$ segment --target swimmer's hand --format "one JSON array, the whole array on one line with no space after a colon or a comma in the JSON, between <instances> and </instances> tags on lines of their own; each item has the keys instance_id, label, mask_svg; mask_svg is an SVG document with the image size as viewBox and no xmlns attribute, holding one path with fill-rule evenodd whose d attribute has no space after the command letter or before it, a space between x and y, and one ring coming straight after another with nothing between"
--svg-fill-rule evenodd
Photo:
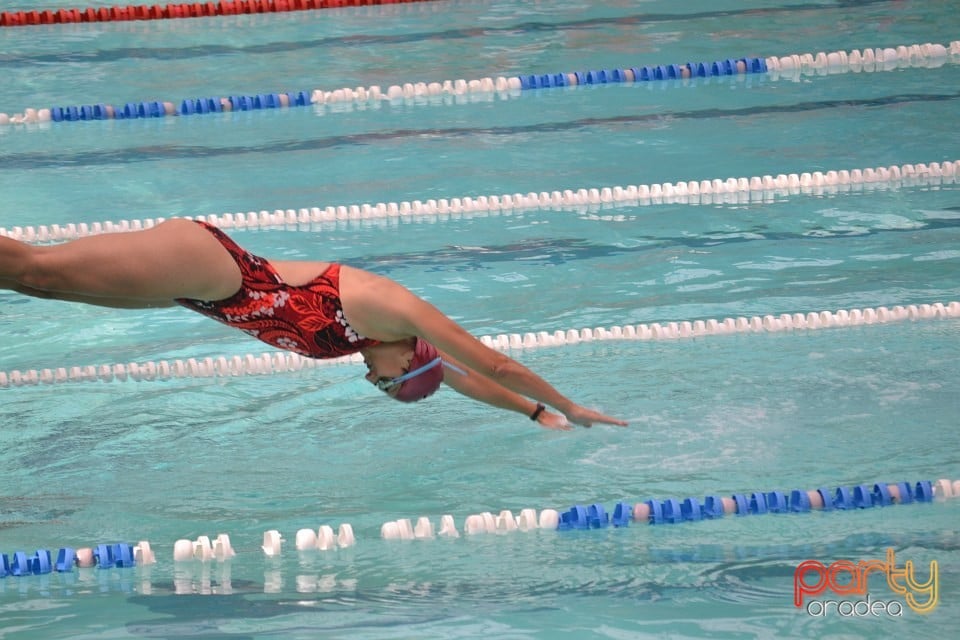
<instances>
[{"instance_id":1,"label":"swimmer's hand","mask_svg":"<svg viewBox=\"0 0 960 640\"><path fill-rule=\"evenodd\" d=\"M569 421L575 424L586 427L591 427L593 423L611 424L621 426L627 426L628 422L614 418L590 409L577 405L573 405L565 414Z\"/></svg>"},{"instance_id":2,"label":"swimmer's hand","mask_svg":"<svg viewBox=\"0 0 960 640\"><path fill-rule=\"evenodd\" d=\"M562 414L554 413L548 410L544 410L540 414L537 419L538 424L545 428L556 430L572 430L572 427L566 417Z\"/></svg>"}]
</instances>

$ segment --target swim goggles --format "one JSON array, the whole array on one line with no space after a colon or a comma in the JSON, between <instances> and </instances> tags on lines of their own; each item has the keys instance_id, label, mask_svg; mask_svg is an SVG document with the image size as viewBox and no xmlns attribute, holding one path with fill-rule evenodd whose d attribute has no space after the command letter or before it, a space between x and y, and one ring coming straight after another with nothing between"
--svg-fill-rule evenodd
<instances>
[{"instance_id":1,"label":"swim goggles","mask_svg":"<svg viewBox=\"0 0 960 640\"><path fill-rule=\"evenodd\" d=\"M375 384L379 390L386 391L441 364L442 358L438 356L426 364L419 367L413 370L393 378L382 378L377 380Z\"/></svg>"}]
</instances>

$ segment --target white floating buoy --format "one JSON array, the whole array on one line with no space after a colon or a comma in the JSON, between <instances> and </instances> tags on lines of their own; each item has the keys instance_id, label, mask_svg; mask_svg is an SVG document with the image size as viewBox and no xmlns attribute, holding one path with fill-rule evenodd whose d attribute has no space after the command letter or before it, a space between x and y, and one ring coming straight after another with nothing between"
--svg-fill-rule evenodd
<instances>
[{"instance_id":1,"label":"white floating buoy","mask_svg":"<svg viewBox=\"0 0 960 640\"><path fill-rule=\"evenodd\" d=\"M539 528L543 529L554 530L558 527L559 521L559 513L553 509L545 509L541 511L539 518Z\"/></svg>"},{"instance_id":2,"label":"white floating buoy","mask_svg":"<svg viewBox=\"0 0 960 640\"><path fill-rule=\"evenodd\" d=\"M148 541L144 540L134 546L133 550L135 563L142 566L154 564L156 563L155 555Z\"/></svg>"},{"instance_id":3,"label":"white floating buoy","mask_svg":"<svg viewBox=\"0 0 960 640\"><path fill-rule=\"evenodd\" d=\"M300 551L307 550L316 549L317 545L317 534L311 529L305 528L297 531L295 539L295 548Z\"/></svg>"},{"instance_id":4,"label":"white floating buoy","mask_svg":"<svg viewBox=\"0 0 960 640\"><path fill-rule=\"evenodd\" d=\"M194 557L202 562L207 562L213 559L213 552L212 545L208 536L199 536L197 540L194 543Z\"/></svg>"},{"instance_id":5,"label":"white floating buoy","mask_svg":"<svg viewBox=\"0 0 960 640\"><path fill-rule=\"evenodd\" d=\"M468 535L473 535L486 532L486 529L483 517L478 514L472 514L466 517L464 524L464 532Z\"/></svg>"},{"instance_id":6,"label":"white floating buoy","mask_svg":"<svg viewBox=\"0 0 960 640\"><path fill-rule=\"evenodd\" d=\"M174 543L173 558L175 562L181 562L191 560L194 558L194 544L192 541L184 539L179 539Z\"/></svg>"},{"instance_id":7,"label":"white floating buoy","mask_svg":"<svg viewBox=\"0 0 960 640\"><path fill-rule=\"evenodd\" d=\"M495 526L496 531L501 531L506 532L516 530L518 527L516 520L511 511L507 510L504 510L496 517Z\"/></svg>"},{"instance_id":8,"label":"white floating buoy","mask_svg":"<svg viewBox=\"0 0 960 640\"><path fill-rule=\"evenodd\" d=\"M389 540L396 539L400 539L400 531L399 527L395 521L394 521L384 523L381 527L381 538Z\"/></svg>"},{"instance_id":9,"label":"white floating buoy","mask_svg":"<svg viewBox=\"0 0 960 640\"><path fill-rule=\"evenodd\" d=\"M522 531L529 531L538 528L537 512L531 508L526 508L521 511L519 516L517 519L517 526Z\"/></svg>"},{"instance_id":10,"label":"white floating buoy","mask_svg":"<svg viewBox=\"0 0 960 640\"><path fill-rule=\"evenodd\" d=\"M232 547L228 534L222 533L221 532L213 542L213 552L216 559L222 562L235 556L236 552Z\"/></svg>"},{"instance_id":11,"label":"white floating buoy","mask_svg":"<svg viewBox=\"0 0 960 640\"><path fill-rule=\"evenodd\" d=\"M338 529L337 544L342 548L348 547L355 544L355 537L352 526L347 523L342 523Z\"/></svg>"},{"instance_id":12,"label":"white floating buoy","mask_svg":"<svg viewBox=\"0 0 960 640\"><path fill-rule=\"evenodd\" d=\"M414 534L412 524L409 519L401 519L396 521L401 539L408 540L414 539Z\"/></svg>"},{"instance_id":13,"label":"white floating buoy","mask_svg":"<svg viewBox=\"0 0 960 640\"><path fill-rule=\"evenodd\" d=\"M456 528L453 516L448 514L442 516L440 529L438 535L446 537L459 537L459 533Z\"/></svg>"},{"instance_id":14,"label":"white floating buoy","mask_svg":"<svg viewBox=\"0 0 960 640\"><path fill-rule=\"evenodd\" d=\"M324 551L334 549L336 548L336 538L332 528L328 525L323 525L318 528L316 546L318 550Z\"/></svg>"},{"instance_id":15,"label":"white floating buoy","mask_svg":"<svg viewBox=\"0 0 960 640\"><path fill-rule=\"evenodd\" d=\"M938 500L944 500L956 497L953 490L953 483L948 479L940 479L935 482L933 487L934 491L934 498Z\"/></svg>"},{"instance_id":16,"label":"white floating buoy","mask_svg":"<svg viewBox=\"0 0 960 640\"><path fill-rule=\"evenodd\" d=\"M434 536L433 526L429 518L423 516L418 518L416 526L414 528L414 536L419 539L430 538Z\"/></svg>"},{"instance_id":17,"label":"white floating buoy","mask_svg":"<svg viewBox=\"0 0 960 640\"><path fill-rule=\"evenodd\" d=\"M263 542L261 547L264 553L269 557L278 556L281 551L282 538L278 530L269 530L263 534Z\"/></svg>"}]
</instances>

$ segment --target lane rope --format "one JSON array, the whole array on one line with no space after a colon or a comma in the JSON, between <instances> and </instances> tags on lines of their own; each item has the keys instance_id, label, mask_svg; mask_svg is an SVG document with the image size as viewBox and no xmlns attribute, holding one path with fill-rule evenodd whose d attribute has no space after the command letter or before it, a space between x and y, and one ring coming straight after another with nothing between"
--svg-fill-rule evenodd
<instances>
[{"instance_id":1,"label":"lane rope","mask_svg":"<svg viewBox=\"0 0 960 640\"><path fill-rule=\"evenodd\" d=\"M163 5L125 5L83 8L45 9L0 12L0 27L16 27L60 24L163 20L287 12L368 6L402 4L432 1L428 0L235 0L216 2L171 3Z\"/></svg>"},{"instance_id":2,"label":"lane rope","mask_svg":"<svg viewBox=\"0 0 960 640\"><path fill-rule=\"evenodd\" d=\"M409 105L441 102L456 103L465 97L486 100L515 97L528 90L620 83L671 81L688 81L698 78L724 77L748 74L764 74L772 80L786 79L796 81L805 76L888 71L904 68L931 68L960 59L960 40L948 44L928 43L858 50L796 54L763 58L745 57L715 61L545 74L525 74L520 76L405 83L391 86L384 92L379 85L340 88L331 91L320 89L184 99L129 102L122 105L96 104L42 108L31 107L12 115L0 112L0 125L25 125L100 120L153 118L309 106L339 110L356 106L367 107L383 103Z\"/></svg>"},{"instance_id":3,"label":"lane rope","mask_svg":"<svg viewBox=\"0 0 960 640\"><path fill-rule=\"evenodd\" d=\"M956 318L960 317L960 300L947 303L923 304L816 312L700 320L561 330L553 332L536 332L501 334L478 338L488 347L503 351L565 346L589 342L631 340L652 341L696 338L719 335L801 331L913 321ZM301 356L291 352L268 352L258 355L224 355L212 357L20 370L0 371L0 388L87 382L145 382L193 378L223 378L274 374L328 366L361 363L363 358L358 354L332 359L320 360Z\"/></svg>"},{"instance_id":4,"label":"lane rope","mask_svg":"<svg viewBox=\"0 0 960 640\"><path fill-rule=\"evenodd\" d=\"M769 514L796 514L820 511L844 512L917 503L941 502L960 497L960 481L943 478L936 481L887 482L802 490L737 493L727 496L712 493L701 500L695 497L650 499L632 504L621 500L608 513L602 504L575 505L562 513L549 507L540 511L527 507L517 514L505 509L495 516L490 512L468 515L463 522L463 533L468 537L484 534L504 534L533 531L539 529L561 531L628 527L631 522L653 525L676 524L718 519L728 516L749 516ZM97 544L87 548L61 547L55 556L49 549L38 549L32 553L17 551L12 554L0 553L0 578L74 572L74 568L120 569L157 564L156 554L149 541L141 540L138 544L120 543ZM196 540L180 539L173 544L172 560L179 565L192 564L226 563L237 555L228 534L222 533L213 538L201 534ZM439 529L427 515L417 519L416 525L406 518L384 523L379 531L383 540L429 540L437 537L460 538L453 515L441 516ZM334 550L356 545L356 538L351 524L342 522L336 535L330 525L322 525L316 530L305 528L296 531L294 546L299 554ZM278 529L265 531L260 549L266 557L279 557L286 541Z\"/></svg>"},{"instance_id":5,"label":"lane rope","mask_svg":"<svg viewBox=\"0 0 960 640\"><path fill-rule=\"evenodd\" d=\"M587 207L613 208L680 204L695 205L770 202L777 198L799 195L822 196L884 188L937 186L954 184L960 175L960 160L810 172L694 181L682 181L624 186L584 188L522 193L360 204L292 209L281 209L189 216L228 230L283 228L299 229L320 223L396 219L433 221L439 217L469 216L475 214L533 210L577 210ZM105 233L137 231L152 228L166 218L148 218L128 220L0 227L0 235L30 243L56 242Z\"/></svg>"}]
</instances>

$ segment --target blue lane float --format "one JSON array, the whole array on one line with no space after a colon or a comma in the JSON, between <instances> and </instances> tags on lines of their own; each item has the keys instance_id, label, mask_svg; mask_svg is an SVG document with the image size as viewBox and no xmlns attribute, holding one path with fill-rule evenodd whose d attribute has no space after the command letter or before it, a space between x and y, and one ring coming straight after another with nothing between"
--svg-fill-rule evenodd
<instances>
[{"instance_id":1,"label":"blue lane float","mask_svg":"<svg viewBox=\"0 0 960 640\"><path fill-rule=\"evenodd\" d=\"M832 490L824 488L808 491L797 489L787 492L776 491L735 494L725 498L718 495L706 495L702 503L698 498L690 497L681 500L676 498L650 499L635 504L632 509L628 503L620 502L615 507L616 519L611 522L600 504L587 507L576 505L560 515L558 530L603 528L608 521L617 526L627 526L630 520L651 525L674 524L721 518L727 515L743 516L771 514L805 513L817 510L856 510L920 502L933 502L935 493L933 482L924 480L911 484L907 482L864 484L853 486L840 486ZM622 518L625 512L631 513L632 518Z\"/></svg>"},{"instance_id":2,"label":"blue lane float","mask_svg":"<svg viewBox=\"0 0 960 640\"><path fill-rule=\"evenodd\" d=\"M86 563L79 558L76 549L69 547L59 548L55 561L50 549L38 549L31 556L23 551L17 551L9 555L0 552L0 578L8 576L19 577L57 573L71 573L75 566L96 566L100 569L132 567L136 566L134 547L126 543L115 543L111 544L99 544L89 550L89 559Z\"/></svg>"},{"instance_id":3,"label":"blue lane float","mask_svg":"<svg viewBox=\"0 0 960 640\"><path fill-rule=\"evenodd\" d=\"M530 74L518 76L522 90L540 89L571 86L617 83L644 82L750 74L768 73L766 59L751 57L708 62L692 62L676 64L581 71L547 74Z\"/></svg>"},{"instance_id":4,"label":"blue lane float","mask_svg":"<svg viewBox=\"0 0 960 640\"><path fill-rule=\"evenodd\" d=\"M312 105L311 91L292 92L181 99L178 104L167 101L130 102L120 106L102 104L71 106L55 106L50 108L50 119L55 122L69 122L117 119L159 118L177 115L181 116L238 111L250 111ZM750 57L718 61L579 71L535 75L531 74L516 76L505 79L508 84L517 84L523 90L618 83L644 82L767 73L766 59Z\"/></svg>"}]
</instances>

